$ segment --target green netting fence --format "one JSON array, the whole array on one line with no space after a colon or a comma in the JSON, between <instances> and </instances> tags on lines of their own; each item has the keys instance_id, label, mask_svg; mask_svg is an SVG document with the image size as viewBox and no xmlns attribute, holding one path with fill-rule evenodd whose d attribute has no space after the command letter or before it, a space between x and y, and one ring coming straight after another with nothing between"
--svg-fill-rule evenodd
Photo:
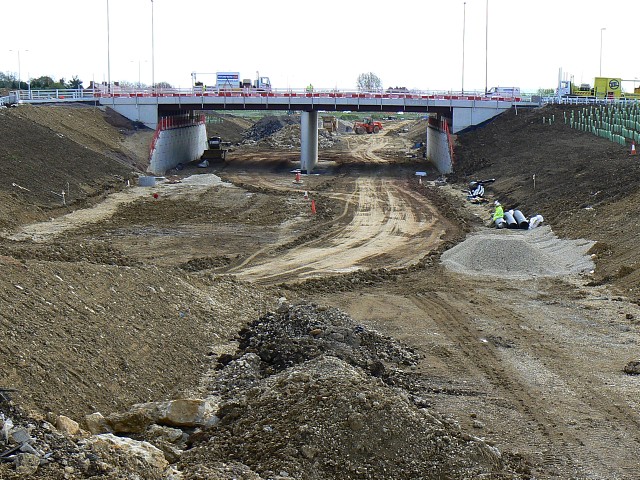
<instances>
[{"instance_id":1,"label":"green netting fence","mask_svg":"<svg viewBox=\"0 0 640 480\"><path fill-rule=\"evenodd\" d=\"M575 129L593 134L624 146L629 142L638 143L640 139L640 106L638 102L629 103L586 106L578 110L567 111L563 112L564 123ZM543 117L543 123L552 123L550 119Z\"/></svg>"}]
</instances>

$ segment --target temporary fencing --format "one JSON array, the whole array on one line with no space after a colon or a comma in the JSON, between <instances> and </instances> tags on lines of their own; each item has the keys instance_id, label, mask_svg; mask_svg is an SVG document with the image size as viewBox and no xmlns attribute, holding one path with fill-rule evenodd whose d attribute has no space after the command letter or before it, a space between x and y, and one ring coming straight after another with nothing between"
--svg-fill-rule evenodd
<instances>
[{"instance_id":1,"label":"temporary fencing","mask_svg":"<svg viewBox=\"0 0 640 480\"><path fill-rule=\"evenodd\" d=\"M624 146L629 142L636 144L640 141L640 104L636 102L601 105L593 105L568 112L564 111L564 123L575 129L588 132Z\"/></svg>"}]
</instances>

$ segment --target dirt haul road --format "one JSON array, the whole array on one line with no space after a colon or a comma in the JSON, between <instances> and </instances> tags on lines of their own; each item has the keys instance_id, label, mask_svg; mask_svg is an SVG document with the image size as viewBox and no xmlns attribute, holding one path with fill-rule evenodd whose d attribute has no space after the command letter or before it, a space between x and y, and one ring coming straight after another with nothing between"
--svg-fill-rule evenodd
<instances>
[{"instance_id":1,"label":"dirt haul road","mask_svg":"<svg viewBox=\"0 0 640 480\"><path fill-rule=\"evenodd\" d=\"M98 207L10 233L39 242L30 252L57 260L71 245L92 261L75 270L70 261L35 264L6 247L19 261L0 256L12 278L3 297L13 298L15 290L46 293L28 296L29 306L4 324L7 330L27 319L23 331L58 332L56 323L38 327L50 306L65 308L60 324L99 301L109 321L103 326L95 314L87 321L62 327L87 340L65 353L92 381L79 382L71 393L45 372L65 372L64 361L53 353L52 339L24 350L48 368L30 369L28 360L11 367L11 378L26 392L40 392L28 407L61 411L77 418L96 409L125 409L128 404L160 399L166 381L173 381L174 396L199 389L199 382L217 384L214 366L199 358L233 350L235 331L262 311L261 294L285 296L291 301L336 306L349 313L356 323L408 344L420 359L395 371L392 386L413 405L443 414L470 438L480 437L509 458L522 458L522 467L494 478L578 479L635 479L640 455L640 427L637 377L625 375L621 367L637 354L639 307L601 285L591 285L589 241L560 241L547 226L530 231L488 231L483 225L490 209L467 204L460 189L418 183L414 171L432 168L405 154L411 144L399 129L387 128L379 135L346 135L339 148L322 153L317 175L304 176L300 184L294 182L295 154L247 148L234 152L233 159L205 170L194 168L178 183L167 183L146 190L135 187ZM248 455L233 458L258 470L256 452L277 463L278 455L253 449L243 435L272 434L262 427L250 434L237 426L235 450L247 449ZM105 328L111 327L108 345L126 345L111 354L80 355L88 344L103 342ZM331 436L365 441L340 419ZM0 352L21 352L14 334L0 341ZM171 298L175 327L167 334L166 298ZM214 279L219 273L253 281L255 292L226 277ZM309 408L305 422L314 420L327 398L323 392L318 409ZM106 267L85 252L92 249L114 263ZM329 478L375 478L342 470ZM453 248L471 229L480 233ZM337 396L336 403L350 405L352 396ZM230 404L230 409L254 397L244 396ZM76 286L70 296L65 289L69 277ZM29 322L31 309L45 312ZM109 383L114 374L123 376L121 383ZM121 326L110 319L131 318ZM311 213L310 200L316 200L317 213ZM104 252L95 248L105 243L112 249ZM251 420L250 408L238 417ZM174 266L191 272L186 278ZM193 359L187 369L184 356Z\"/></svg>"},{"instance_id":2,"label":"dirt haul road","mask_svg":"<svg viewBox=\"0 0 640 480\"><path fill-rule=\"evenodd\" d=\"M638 318L640 310L600 287L586 286L590 280L587 250L591 242L568 243L541 229L540 236L525 248L512 251L494 238L480 255L489 255L481 268L470 264L468 275L450 271L439 265L408 273L375 287L355 287L332 276L298 286L306 295L343 308L357 320L416 347L424 358L414 373L408 374L407 384L430 405L450 415L466 429L495 444L501 451L515 452L532 461L534 478L636 478L640 448L637 384L621 368L636 351L637 332L629 326L629 318ZM465 198L460 190L433 187L417 188L415 177L403 181L383 179L379 172L368 176L339 177L341 188L352 191L332 195L345 205L338 225L267 260L259 253L231 271L253 281L292 281L364 267L400 267L413 263L438 244L438 238L459 234L464 220L456 223L437 215L433 197L424 197L425 191L445 192L454 204ZM398 156L380 154L380 147L391 148L382 136L348 137L355 164L365 159L392 167ZM458 202L469 221L482 231L490 209ZM586 259L583 269L571 272L559 267L565 262L581 266ZM261 182L270 181L279 189L282 179L262 176ZM540 261L533 266L522 262L522 256Z\"/></svg>"}]
</instances>

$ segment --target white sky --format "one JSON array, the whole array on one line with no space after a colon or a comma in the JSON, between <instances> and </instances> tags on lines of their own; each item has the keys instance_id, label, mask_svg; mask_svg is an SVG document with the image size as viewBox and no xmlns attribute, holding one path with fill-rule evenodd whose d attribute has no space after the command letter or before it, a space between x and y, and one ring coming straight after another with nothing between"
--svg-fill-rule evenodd
<instances>
[{"instance_id":1,"label":"white sky","mask_svg":"<svg viewBox=\"0 0 640 480\"><path fill-rule=\"evenodd\" d=\"M610 3L579 0L488 0L488 47L485 39L487 0L450 0L324 0L320 1L298 0L153 0L155 81L166 81L176 87L191 87L191 72L239 71L242 78L254 78L256 71L270 78L274 88L303 88L310 82L317 88L354 89L359 73L374 72L382 81L384 87L401 86L425 90L460 90L462 86L463 25L465 29L464 89L484 91L485 86L518 86L525 91L556 87L559 68L575 77L577 83L591 83L600 73L600 51L602 35L602 75L630 80L640 77L637 42L640 32L634 26L640 18L640 0L619 0ZM68 79L77 74L87 87L91 79L102 81L108 78L108 52L112 81L138 82L138 66L142 83L152 83L152 0L109 0L109 26L107 30L107 0L90 0L68 4L46 0L31 0L23 7L12 1L0 0L5 15L0 33L0 72L20 74L23 80L44 75ZM215 84L214 75L197 75L207 84ZM623 84L624 90L632 90L633 84Z\"/></svg>"}]
</instances>

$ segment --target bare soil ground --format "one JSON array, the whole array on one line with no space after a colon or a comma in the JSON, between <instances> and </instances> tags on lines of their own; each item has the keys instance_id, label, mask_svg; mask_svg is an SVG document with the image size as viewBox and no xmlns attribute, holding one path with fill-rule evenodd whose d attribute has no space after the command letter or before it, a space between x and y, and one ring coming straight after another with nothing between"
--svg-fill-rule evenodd
<instances>
[{"instance_id":1,"label":"bare soil ground","mask_svg":"<svg viewBox=\"0 0 640 480\"><path fill-rule=\"evenodd\" d=\"M236 148L226 160L203 170L192 165L153 188L124 186L144 160L146 133L100 109L20 108L0 111L1 204L0 279L0 385L14 401L0 403L4 417L29 427L36 447L52 455L36 469L21 469L11 462L0 463L1 478L201 478L400 479L439 478L635 479L640 451L639 377L622 372L625 365L638 357L639 328L637 185L638 162L625 148L558 123L543 126L542 116L562 118L559 107L507 112L484 127L457 137L455 172L444 187L433 182L439 174L411 148L424 137L425 122L389 121L380 135L341 135L330 149L322 150L317 171L295 182L298 152L255 145ZM545 251L561 251L561 238L590 240L594 272L549 277L525 270L515 279L505 263L518 261L496 241L493 274L453 272L440 263L441 254L473 232L484 230L491 206L466 202L464 187L469 180L496 177L486 196L529 214L540 213L560 239L545 241ZM51 424L61 413L85 426L85 415L98 411L106 415L126 411L132 404L182 398L216 398L219 422L210 428L182 428L184 443L167 449L148 429L129 436L158 445L174 469L154 469L130 455L98 452L82 446L89 433L61 437ZM210 134L239 138L247 125L232 121L207 126ZM69 182L69 205L62 206L56 192ZM421 185L414 172L430 172Z\"/></svg>"}]
</instances>

